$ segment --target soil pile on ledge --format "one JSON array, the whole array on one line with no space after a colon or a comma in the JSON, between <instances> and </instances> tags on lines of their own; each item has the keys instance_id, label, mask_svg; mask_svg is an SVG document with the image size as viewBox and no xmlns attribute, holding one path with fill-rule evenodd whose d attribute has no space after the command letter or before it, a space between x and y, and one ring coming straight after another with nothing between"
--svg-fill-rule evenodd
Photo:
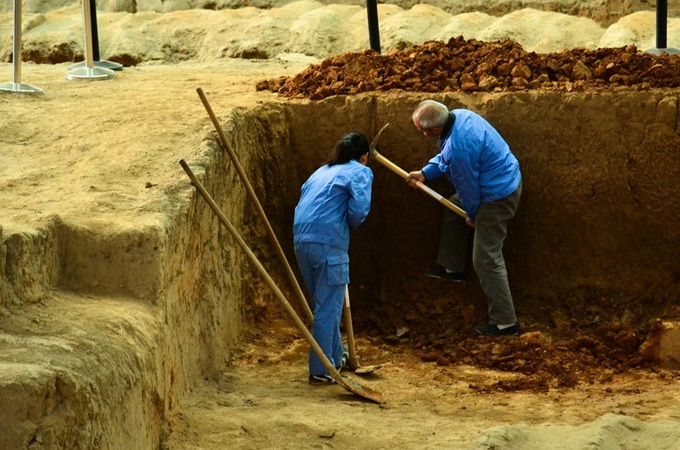
<instances>
[{"instance_id":1,"label":"soil pile on ledge","mask_svg":"<svg viewBox=\"0 0 680 450\"><path fill-rule=\"evenodd\" d=\"M296 76L258 81L256 90L270 90L285 97L319 99L334 95L352 95L372 91L400 90L422 92L482 91L494 92L532 89L555 90L593 90L670 88L680 86L680 58L666 54L656 55L642 51L633 46L592 50L574 49L556 53L540 54L525 51L518 43L509 40L491 43L465 39L461 35L446 42L432 41L383 55L371 50L358 53L348 53L326 59L319 64L312 65Z\"/></svg>"}]
</instances>

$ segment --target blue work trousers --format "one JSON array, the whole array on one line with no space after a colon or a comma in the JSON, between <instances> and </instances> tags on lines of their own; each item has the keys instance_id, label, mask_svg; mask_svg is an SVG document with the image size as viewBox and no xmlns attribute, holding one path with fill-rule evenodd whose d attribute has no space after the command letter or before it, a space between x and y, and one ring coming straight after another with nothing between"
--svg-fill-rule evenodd
<instances>
[{"instance_id":1,"label":"blue work trousers","mask_svg":"<svg viewBox=\"0 0 680 450\"><path fill-rule=\"evenodd\" d=\"M312 329L312 335L332 365L337 368L341 367L343 348L340 327L346 287L349 282L349 256L347 251L323 244L315 243L295 243L295 252L299 267L305 284L314 301L314 317ZM328 374L328 370L314 351L310 349L309 358L309 371L311 375L321 375Z\"/></svg>"}]
</instances>

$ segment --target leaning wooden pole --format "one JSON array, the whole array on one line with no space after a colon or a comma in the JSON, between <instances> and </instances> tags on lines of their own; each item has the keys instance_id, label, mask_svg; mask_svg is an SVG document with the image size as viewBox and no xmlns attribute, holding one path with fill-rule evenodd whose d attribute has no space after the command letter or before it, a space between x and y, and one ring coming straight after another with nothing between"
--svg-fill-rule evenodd
<instances>
[{"instance_id":1,"label":"leaning wooden pole","mask_svg":"<svg viewBox=\"0 0 680 450\"><path fill-rule=\"evenodd\" d=\"M238 245L246 254L248 258L256 267L272 291L291 317L327 370L334 380L345 389L357 395L377 403L383 403L383 394L342 376L339 371L335 368L285 297L261 263L257 258L201 183L195 176L185 161L180 159L179 163L191 181L193 185L205 200L224 226L236 241Z\"/></svg>"},{"instance_id":2,"label":"leaning wooden pole","mask_svg":"<svg viewBox=\"0 0 680 450\"><path fill-rule=\"evenodd\" d=\"M275 233L257 196L246 174L230 144L227 140L226 136L205 95L200 87L196 90L219 136L221 142L233 163L242 181L246 188L247 192L264 224L269 238L278 256L285 268L288 278L298 297L309 323L313 322L313 314L309 304L277 238Z\"/></svg>"}]
</instances>

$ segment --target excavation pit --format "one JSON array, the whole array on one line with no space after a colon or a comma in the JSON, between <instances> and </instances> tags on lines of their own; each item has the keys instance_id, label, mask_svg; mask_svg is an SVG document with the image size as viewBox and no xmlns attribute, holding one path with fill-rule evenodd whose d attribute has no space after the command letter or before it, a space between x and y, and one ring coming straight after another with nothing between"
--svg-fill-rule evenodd
<instances>
[{"instance_id":1,"label":"excavation pit","mask_svg":"<svg viewBox=\"0 0 680 450\"><path fill-rule=\"evenodd\" d=\"M365 346L382 348L395 356L406 351L440 367L464 365L501 370L518 376L479 389L493 391L542 392L606 380L614 374L654 364L654 352L641 352L654 319L673 320L678 292L678 164L678 95L670 91L600 93L530 92L525 93L424 95L397 93L329 98L318 102L269 100L253 106L216 110L229 140L236 151L293 267L292 216L302 182L328 157L336 140L348 130L359 130L371 137L385 122L392 124L381 139L380 152L407 171L420 168L434 152L410 123L411 110L422 98L436 98L452 108L470 108L482 114L505 136L523 168L524 192L518 215L511 225L505 253L520 322L526 333L518 339L496 341L473 336L471 326L485 319L485 300L474 278L465 288L422 277L434 262L442 207L372 160L368 162L375 174L373 208L365 224L352 235L350 292L356 331ZM40 442L62 448L103 444L111 448L156 448L164 435L165 424L197 379L215 376L249 330L265 333L273 322L288 320L259 276L176 166L176 182L164 186L164 194L174 205L141 229L96 219L57 218L30 233L6 227L3 233L5 307L10 313L2 326L8 337L3 342L7 357L2 395L16 405L41 405L36 409L5 409L3 423L13 423L10 444ZM295 299L234 168L204 118L201 148L185 158L294 304ZM443 182L432 186L443 194L451 193L451 188ZM18 306L28 311L17 320L10 312ZM39 336L62 337L47 347ZM219 105L219 93L207 92L209 98Z\"/></svg>"}]
</instances>

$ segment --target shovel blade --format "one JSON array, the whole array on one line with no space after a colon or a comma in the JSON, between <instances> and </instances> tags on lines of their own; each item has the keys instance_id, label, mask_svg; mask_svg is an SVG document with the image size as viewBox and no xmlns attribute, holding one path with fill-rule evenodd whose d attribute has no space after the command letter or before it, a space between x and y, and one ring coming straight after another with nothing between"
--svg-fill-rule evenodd
<instances>
[{"instance_id":1,"label":"shovel blade","mask_svg":"<svg viewBox=\"0 0 680 450\"><path fill-rule=\"evenodd\" d=\"M370 374L382 368L384 364L378 364L374 365L362 366L355 368L354 371L357 374Z\"/></svg>"},{"instance_id":2,"label":"shovel blade","mask_svg":"<svg viewBox=\"0 0 680 450\"><path fill-rule=\"evenodd\" d=\"M354 394L372 401L376 403L380 404L384 403L384 395L380 392L369 388L364 386L359 383L354 381L348 377L342 376L336 380L342 387Z\"/></svg>"}]
</instances>

